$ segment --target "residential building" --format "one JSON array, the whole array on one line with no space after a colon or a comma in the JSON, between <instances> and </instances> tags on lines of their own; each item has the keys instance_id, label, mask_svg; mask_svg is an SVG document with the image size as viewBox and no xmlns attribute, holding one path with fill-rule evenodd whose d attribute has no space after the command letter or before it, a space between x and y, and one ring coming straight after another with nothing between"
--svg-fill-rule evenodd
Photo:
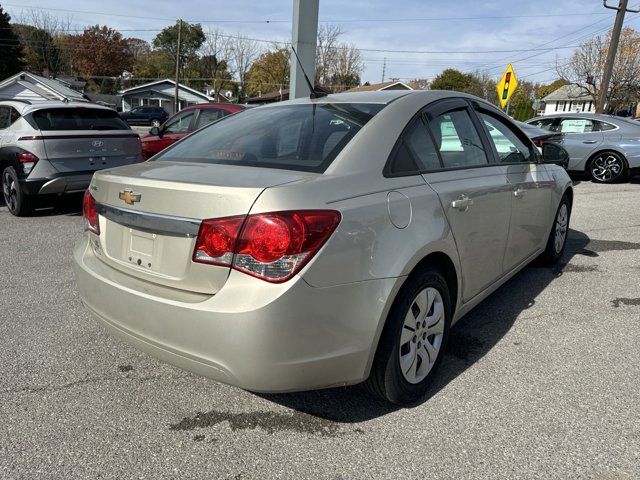
<instances>
[{"instance_id":1,"label":"residential building","mask_svg":"<svg viewBox=\"0 0 640 480\"><path fill-rule=\"evenodd\" d=\"M576 85L564 85L542 99L542 102L536 103L536 115L547 115L557 113L568 112L572 113L583 112L590 113L595 112L595 104L593 96L584 90L585 89Z\"/></svg>"},{"instance_id":2,"label":"residential building","mask_svg":"<svg viewBox=\"0 0 640 480\"><path fill-rule=\"evenodd\" d=\"M19 73L0 82L0 98L5 99L13 99L33 102L44 101L62 101L85 102L89 101L84 94L71 88L64 83L55 79L48 78L25 71Z\"/></svg>"},{"instance_id":3,"label":"residential building","mask_svg":"<svg viewBox=\"0 0 640 480\"><path fill-rule=\"evenodd\" d=\"M398 81L390 81L386 82L380 83L365 85L367 84L361 86L352 88L345 91L348 92L371 91L394 90L414 90L410 86L402 82Z\"/></svg>"},{"instance_id":4,"label":"residential building","mask_svg":"<svg viewBox=\"0 0 640 480\"><path fill-rule=\"evenodd\" d=\"M128 111L135 106L146 105L159 106L163 108L170 114L174 114L174 107L175 81L170 79L163 79L123 90L118 93L122 96L122 111ZM213 102L213 98L199 91L181 84L178 84L178 90L179 110L191 105Z\"/></svg>"}]
</instances>

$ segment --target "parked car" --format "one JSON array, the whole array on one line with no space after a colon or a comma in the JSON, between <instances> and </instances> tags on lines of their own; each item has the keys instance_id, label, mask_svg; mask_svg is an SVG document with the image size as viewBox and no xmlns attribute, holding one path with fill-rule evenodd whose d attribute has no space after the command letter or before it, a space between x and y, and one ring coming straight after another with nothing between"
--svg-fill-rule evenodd
<instances>
[{"instance_id":1,"label":"parked car","mask_svg":"<svg viewBox=\"0 0 640 480\"><path fill-rule=\"evenodd\" d=\"M558 142L570 155L568 171L578 173L587 173L594 182L609 183L620 181L631 175L640 174L640 125L632 120L608 115L588 113L572 113L568 112L529 119L526 123L548 131L562 134Z\"/></svg>"},{"instance_id":2,"label":"parked car","mask_svg":"<svg viewBox=\"0 0 640 480\"><path fill-rule=\"evenodd\" d=\"M160 127L153 127L150 132L142 138L142 145L143 157L147 159L181 139L187 136L194 131L222 118L230 114L244 110L246 107L241 105L216 103L214 104L200 104L188 107L173 116Z\"/></svg>"},{"instance_id":3,"label":"parked car","mask_svg":"<svg viewBox=\"0 0 640 480\"><path fill-rule=\"evenodd\" d=\"M140 139L125 122L120 119L114 110L93 104L83 103L45 102L31 104L27 101L6 100L0 102L0 168L3 197L10 213L19 216L28 214L33 210L37 197L85 191L95 171L106 168L132 164L142 161Z\"/></svg>"},{"instance_id":4,"label":"parked car","mask_svg":"<svg viewBox=\"0 0 640 480\"><path fill-rule=\"evenodd\" d=\"M519 121L514 121L515 124L522 129L525 134L529 137L538 148L548 162L553 162L567 169L569 164L569 153L560 144L562 140L563 134L551 133L538 127Z\"/></svg>"},{"instance_id":5,"label":"parked car","mask_svg":"<svg viewBox=\"0 0 640 480\"><path fill-rule=\"evenodd\" d=\"M84 199L86 234L75 248L74 267L80 296L97 319L127 341L175 365L245 389L266 392L294 391L366 382L370 389L388 402L405 403L422 396L441 362L451 326L532 260L558 261L565 247L573 198L572 182L563 168L545 163L532 142L499 109L471 95L441 91L384 91L335 94L316 99L299 99L251 109L200 130L142 164L97 173ZM511 143L508 155L500 154L488 127L497 130L502 144Z\"/></svg>"},{"instance_id":6,"label":"parked car","mask_svg":"<svg viewBox=\"0 0 640 480\"><path fill-rule=\"evenodd\" d=\"M130 111L120 112L120 117L130 125L148 125L157 127L166 121L169 115L164 109L158 106L152 106L149 105L145 106L141 106L133 107Z\"/></svg>"}]
</instances>

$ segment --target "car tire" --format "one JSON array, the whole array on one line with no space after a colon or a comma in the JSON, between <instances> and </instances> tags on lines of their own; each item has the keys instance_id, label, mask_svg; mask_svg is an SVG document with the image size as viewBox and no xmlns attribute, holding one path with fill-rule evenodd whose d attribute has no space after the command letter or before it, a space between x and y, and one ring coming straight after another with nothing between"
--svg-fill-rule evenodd
<instances>
[{"instance_id":1,"label":"car tire","mask_svg":"<svg viewBox=\"0 0 640 480\"><path fill-rule=\"evenodd\" d=\"M444 355L452 314L450 292L444 276L435 268L429 267L420 270L408 278L398 294L390 311L377 348L370 375L365 384L369 391L386 402L398 405L414 402L425 395L435 375Z\"/></svg>"},{"instance_id":2,"label":"car tire","mask_svg":"<svg viewBox=\"0 0 640 480\"><path fill-rule=\"evenodd\" d=\"M16 216L25 216L31 214L33 210L32 205L32 199L24 193L20 185L17 173L13 167L6 167L2 172L2 177L0 180L3 197L5 203L10 213Z\"/></svg>"},{"instance_id":3,"label":"car tire","mask_svg":"<svg viewBox=\"0 0 640 480\"><path fill-rule=\"evenodd\" d=\"M602 151L593 156L588 165L588 173L593 182L598 183L613 183L621 181L627 177L628 171L626 158L620 153L612 151Z\"/></svg>"},{"instance_id":4,"label":"car tire","mask_svg":"<svg viewBox=\"0 0 640 480\"><path fill-rule=\"evenodd\" d=\"M545 251L539 256L539 263L543 265L554 265L560 260L565 250L569 231L569 225L571 213L571 202L569 197L566 193L562 198L554 218L553 224L546 246Z\"/></svg>"},{"instance_id":5,"label":"car tire","mask_svg":"<svg viewBox=\"0 0 640 480\"><path fill-rule=\"evenodd\" d=\"M159 120L155 119L151 121L152 128L153 127L160 127L161 124Z\"/></svg>"}]
</instances>

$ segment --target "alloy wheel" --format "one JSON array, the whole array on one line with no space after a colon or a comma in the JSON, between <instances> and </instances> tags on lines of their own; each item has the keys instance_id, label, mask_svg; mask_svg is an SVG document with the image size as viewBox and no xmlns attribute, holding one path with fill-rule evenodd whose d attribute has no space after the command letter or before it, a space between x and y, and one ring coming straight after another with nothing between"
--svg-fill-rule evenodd
<instances>
[{"instance_id":1,"label":"alloy wheel","mask_svg":"<svg viewBox=\"0 0 640 480\"><path fill-rule=\"evenodd\" d=\"M399 357L400 369L405 380L412 384L417 384L424 380L434 366L442 345L445 325L445 314L444 305L441 294L437 289L430 287L419 292L411 304L405 318L400 339Z\"/></svg>"},{"instance_id":2,"label":"alloy wheel","mask_svg":"<svg viewBox=\"0 0 640 480\"><path fill-rule=\"evenodd\" d=\"M157 120L153 120L152 122L152 126L157 127L159 127L160 126L160 122Z\"/></svg>"},{"instance_id":3,"label":"alloy wheel","mask_svg":"<svg viewBox=\"0 0 640 480\"><path fill-rule=\"evenodd\" d=\"M17 207L18 201L18 193L16 188L15 181L8 171L5 171L3 175L2 182L2 187L4 200L6 204L10 211L15 211Z\"/></svg>"},{"instance_id":4,"label":"alloy wheel","mask_svg":"<svg viewBox=\"0 0 640 480\"><path fill-rule=\"evenodd\" d=\"M566 240L568 225L568 208L566 204L567 203L563 203L560 208L557 215L555 229L555 233L554 246L556 253L560 253L564 246Z\"/></svg>"},{"instance_id":5,"label":"alloy wheel","mask_svg":"<svg viewBox=\"0 0 640 480\"><path fill-rule=\"evenodd\" d=\"M591 175L597 180L601 182L610 182L616 180L622 175L623 169L623 163L620 157L611 153L606 153L595 158L591 165Z\"/></svg>"}]
</instances>

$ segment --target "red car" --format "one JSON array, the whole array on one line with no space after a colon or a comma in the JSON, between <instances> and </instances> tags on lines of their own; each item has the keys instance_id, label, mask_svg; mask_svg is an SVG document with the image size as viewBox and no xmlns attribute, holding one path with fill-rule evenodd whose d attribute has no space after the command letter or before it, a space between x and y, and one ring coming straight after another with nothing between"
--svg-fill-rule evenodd
<instances>
[{"instance_id":1,"label":"red car","mask_svg":"<svg viewBox=\"0 0 640 480\"><path fill-rule=\"evenodd\" d=\"M141 138L142 148L142 155L145 160L159 152L198 129L227 115L244 110L245 106L235 104L213 103L211 104L200 104L187 107L171 117L162 126L152 128L149 134Z\"/></svg>"}]
</instances>

